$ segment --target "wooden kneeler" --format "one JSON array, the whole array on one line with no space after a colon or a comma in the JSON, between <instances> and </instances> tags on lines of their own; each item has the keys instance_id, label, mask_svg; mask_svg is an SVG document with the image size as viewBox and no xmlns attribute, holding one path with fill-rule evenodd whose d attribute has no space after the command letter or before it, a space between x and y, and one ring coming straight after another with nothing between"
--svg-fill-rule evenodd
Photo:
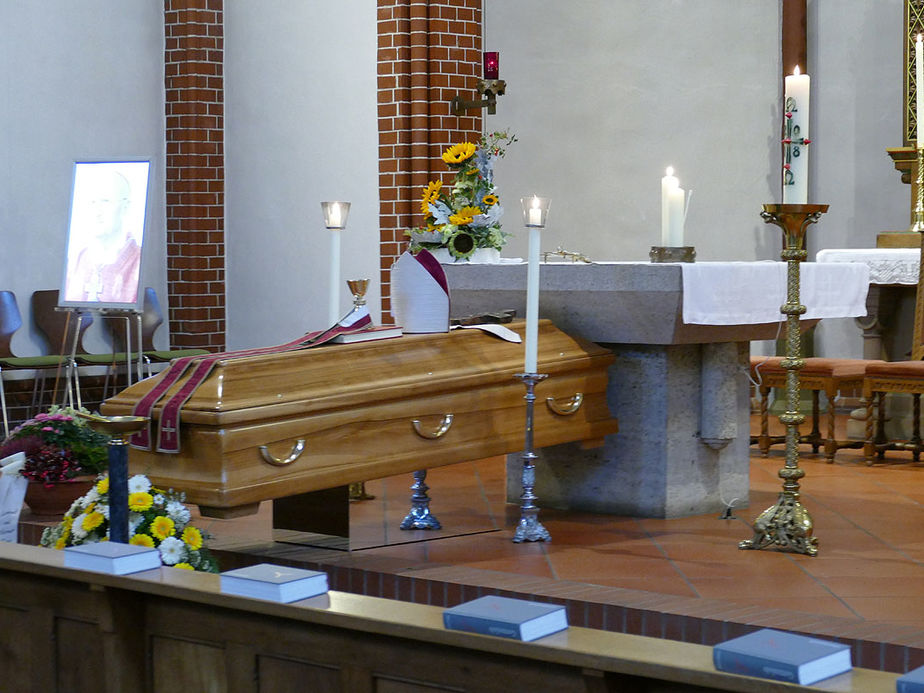
<instances>
[{"instance_id":1,"label":"wooden kneeler","mask_svg":"<svg viewBox=\"0 0 924 693\"><path fill-rule=\"evenodd\" d=\"M837 440L835 432L835 413L834 400L840 391L863 388L865 372L869 364L881 362L858 359L845 359L812 357L804 359L806 365L799 372L801 390L809 390L812 394L812 428L810 432L799 437L799 443L811 445L814 454L823 448L827 463L833 463L837 449L864 447L864 440ZM766 457L772 445L785 443L785 435L769 436L769 393L772 388L785 388L787 372L781 365L782 357L760 357L752 356L750 360L751 378L759 384L758 389L760 397L760 434L752 439L752 444L756 443L762 455ZM820 391L825 393L829 403L826 434L822 435L820 428Z\"/></svg>"}]
</instances>

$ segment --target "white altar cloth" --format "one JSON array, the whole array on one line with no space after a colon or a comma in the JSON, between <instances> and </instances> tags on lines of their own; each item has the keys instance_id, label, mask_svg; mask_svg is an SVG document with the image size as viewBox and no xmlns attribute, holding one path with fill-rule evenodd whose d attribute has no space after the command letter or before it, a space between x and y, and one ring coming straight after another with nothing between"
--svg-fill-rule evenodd
<instances>
[{"instance_id":1,"label":"white altar cloth","mask_svg":"<svg viewBox=\"0 0 924 693\"><path fill-rule=\"evenodd\" d=\"M762 260L758 262L707 262L681 263L683 280L683 296L682 319L685 324L711 325L730 325L772 323L786 318L779 310L786 301L787 287L787 263ZM868 264L857 262L819 263L800 262L800 303L806 307L803 319L857 317L866 316L866 299L870 278L870 269Z\"/></svg>"},{"instance_id":2,"label":"white altar cloth","mask_svg":"<svg viewBox=\"0 0 924 693\"><path fill-rule=\"evenodd\" d=\"M848 249L824 249L817 252L816 263L851 263L860 262L866 264L870 269L870 283L886 285L916 285L918 281L919 267L921 255L919 250L912 248L852 248Z\"/></svg>"}]
</instances>

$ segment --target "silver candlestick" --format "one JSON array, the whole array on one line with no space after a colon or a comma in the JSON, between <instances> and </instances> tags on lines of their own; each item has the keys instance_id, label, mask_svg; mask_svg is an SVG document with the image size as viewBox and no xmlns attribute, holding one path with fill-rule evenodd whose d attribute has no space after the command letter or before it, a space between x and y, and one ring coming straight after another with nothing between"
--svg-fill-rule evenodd
<instances>
[{"instance_id":1,"label":"silver candlestick","mask_svg":"<svg viewBox=\"0 0 924 693\"><path fill-rule=\"evenodd\" d=\"M514 376L525 384L527 391L525 396L526 404L526 420L522 475L521 516L513 538L514 543L520 543L524 541L551 541L551 535L538 520L539 509L534 502L537 498L533 491L535 480L535 467L534 462L537 457L533 448L534 406L535 398L535 385L549 376L547 374L529 373L521 373Z\"/></svg>"}]
</instances>

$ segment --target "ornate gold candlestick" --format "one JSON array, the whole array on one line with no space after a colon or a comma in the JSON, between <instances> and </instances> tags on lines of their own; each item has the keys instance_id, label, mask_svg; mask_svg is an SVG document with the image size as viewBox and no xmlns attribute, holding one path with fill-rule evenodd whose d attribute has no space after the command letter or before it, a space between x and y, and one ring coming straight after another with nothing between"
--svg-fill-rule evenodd
<instances>
[{"instance_id":1,"label":"ornate gold candlestick","mask_svg":"<svg viewBox=\"0 0 924 693\"><path fill-rule=\"evenodd\" d=\"M787 299L780 311L787 316L786 331L786 356L780 364L787 370L786 386L787 408L778 418L786 426L786 465L777 473L783 481L781 493L776 503L764 511L755 521L753 538L739 542L739 549L759 549L774 547L813 556L817 554L817 538L813 536L813 522L808 512L799 501L799 480L805 475L798 463L799 426L805 418L798 410L800 390L798 372L805 366L801 355L800 316L807 310L800 302L800 263L806 259L805 235L808 225L817 222L821 215L827 211L829 205L811 204L768 204L763 206L762 219L778 226L783 230L782 259L787 262Z\"/></svg>"}]
</instances>

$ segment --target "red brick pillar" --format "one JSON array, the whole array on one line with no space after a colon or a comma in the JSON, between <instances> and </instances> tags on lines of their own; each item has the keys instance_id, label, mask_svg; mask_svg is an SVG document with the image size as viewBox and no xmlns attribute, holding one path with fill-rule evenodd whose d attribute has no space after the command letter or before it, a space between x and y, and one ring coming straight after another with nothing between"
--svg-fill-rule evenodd
<instances>
[{"instance_id":1,"label":"red brick pillar","mask_svg":"<svg viewBox=\"0 0 924 693\"><path fill-rule=\"evenodd\" d=\"M482 0L378 0L378 94L380 201L380 258L383 323L390 320L390 267L406 247L404 231L424 223L419 207L422 187L431 179L441 178L450 183L452 176L440 156L447 146L464 141L477 142L481 134L482 119L480 110L472 110L460 118L449 113L449 101L460 92L466 100L474 100L476 83L481 76L482 30Z\"/></svg>"},{"instance_id":2,"label":"red brick pillar","mask_svg":"<svg viewBox=\"0 0 924 693\"><path fill-rule=\"evenodd\" d=\"M166 138L167 270L171 348L205 348L215 351L224 350L226 341L225 326L224 160L223 151L223 0L164 0L165 40Z\"/></svg>"}]
</instances>

